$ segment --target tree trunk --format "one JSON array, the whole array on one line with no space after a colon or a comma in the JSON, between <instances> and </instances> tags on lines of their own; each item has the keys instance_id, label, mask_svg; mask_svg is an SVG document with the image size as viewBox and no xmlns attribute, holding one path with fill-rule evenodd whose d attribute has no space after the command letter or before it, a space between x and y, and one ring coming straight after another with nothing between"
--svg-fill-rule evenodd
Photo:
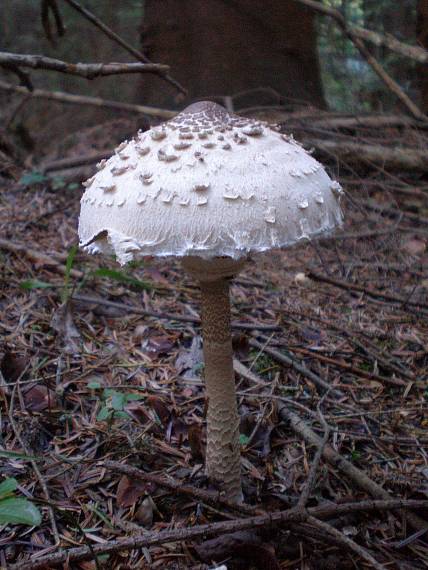
<instances>
[{"instance_id":1,"label":"tree trunk","mask_svg":"<svg viewBox=\"0 0 428 570\"><path fill-rule=\"evenodd\" d=\"M428 49L428 5L426 0L418 0L417 23L417 40L419 45L427 49ZM428 114L428 66L420 65L418 69L419 83L421 95L421 107L424 112Z\"/></svg>"},{"instance_id":2,"label":"tree trunk","mask_svg":"<svg viewBox=\"0 0 428 570\"><path fill-rule=\"evenodd\" d=\"M254 104L270 104L281 101L293 103L308 102L320 107L325 107L321 83L313 12L299 5L292 0L266 0L262 3L257 0L145 0L142 34L142 45L146 53L153 61L168 63L171 67L171 73L190 91L187 100L176 101L176 91L157 77L143 79L140 88L141 97L147 102L161 106L182 106L185 102L202 98L233 96L243 91L254 90L235 98L233 102L237 109Z\"/></svg>"}]
</instances>

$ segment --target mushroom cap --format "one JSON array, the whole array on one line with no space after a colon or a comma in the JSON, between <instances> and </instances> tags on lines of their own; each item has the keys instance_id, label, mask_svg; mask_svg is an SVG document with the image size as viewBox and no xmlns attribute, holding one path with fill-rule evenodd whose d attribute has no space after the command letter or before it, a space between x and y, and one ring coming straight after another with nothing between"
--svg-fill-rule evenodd
<instances>
[{"instance_id":1,"label":"mushroom cap","mask_svg":"<svg viewBox=\"0 0 428 570\"><path fill-rule=\"evenodd\" d=\"M80 244L92 252L114 252L121 264L142 256L195 256L207 259L222 256L240 259L249 253L290 246L298 242L333 229L343 221L339 201L342 187L330 179L323 167L291 137L279 133L275 128L256 120L229 114L223 107L211 102L200 102L191 105L171 120L138 135L135 139L121 143L112 157L98 164L98 173L84 183L86 190L82 198L79 225Z\"/></svg>"}]
</instances>

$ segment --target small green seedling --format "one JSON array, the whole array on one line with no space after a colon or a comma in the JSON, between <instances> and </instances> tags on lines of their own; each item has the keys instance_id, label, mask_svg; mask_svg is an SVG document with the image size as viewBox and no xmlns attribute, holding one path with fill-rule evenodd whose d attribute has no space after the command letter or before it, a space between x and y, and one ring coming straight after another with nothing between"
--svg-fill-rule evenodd
<instances>
[{"instance_id":1,"label":"small green seedling","mask_svg":"<svg viewBox=\"0 0 428 570\"><path fill-rule=\"evenodd\" d=\"M22 524L30 526L38 526L41 522L41 514L38 508L25 497L16 497L15 492L18 487L18 483L16 479L12 478L6 478L0 485L0 524Z\"/></svg>"},{"instance_id":2,"label":"small green seedling","mask_svg":"<svg viewBox=\"0 0 428 570\"><path fill-rule=\"evenodd\" d=\"M142 399L145 397L139 394L133 393L120 392L116 390L108 388L104 388L100 397L102 405L97 415L97 421L106 421L110 422L115 419L129 419L130 415L124 410L127 404L132 401L137 401ZM98 390L101 388L101 384L97 381L93 381L88 384L88 387L92 390Z\"/></svg>"}]
</instances>

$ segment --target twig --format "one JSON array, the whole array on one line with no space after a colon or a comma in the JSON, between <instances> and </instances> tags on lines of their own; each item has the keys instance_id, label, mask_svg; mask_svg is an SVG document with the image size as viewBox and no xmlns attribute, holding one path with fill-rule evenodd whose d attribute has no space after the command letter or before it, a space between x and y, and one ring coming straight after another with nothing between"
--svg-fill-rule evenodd
<instances>
[{"instance_id":1,"label":"twig","mask_svg":"<svg viewBox=\"0 0 428 570\"><path fill-rule=\"evenodd\" d=\"M423 508L428 506L428 500L390 500L388 501L362 501L344 504L323 506L310 508L305 512L299 512L294 509L290 509L243 519L237 519L202 525L197 525L191 528L181 528L170 530L148 532L125 539L112 541L102 544L97 544L92 547L93 551L96 555L135 549L171 542L184 541L254 528L260 528L295 522L305 522L308 517L325 518L334 517L350 513L377 511L387 511L396 509ZM10 570L36 570L51 565L63 564L65 562L82 560L92 556L91 550L86 546L81 546L46 555L35 560L22 562L10 566Z\"/></svg>"},{"instance_id":2,"label":"twig","mask_svg":"<svg viewBox=\"0 0 428 570\"><path fill-rule=\"evenodd\" d=\"M30 75L25 71L21 69L17 66L13 64L2 63L0 66L8 71L14 73L18 77L20 84L19 88L26 89L23 92L31 94L34 90L31 80Z\"/></svg>"},{"instance_id":3,"label":"twig","mask_svg":"<svg viewBox=\"0 0 428 570\"><path fill-rule=\"evenodd\" d=\"M177 113L169 110L148 106L127 103L123 103L118 101L107 100L97 97L75 95L58 91L50 91L39 89L32 90L26 87L13 85L6 82L0 81L0 89L10 92L14 92L30 96L33 98L52 100L67 104L94 106L95 107L103 107L123 111L168 119L174 117Z\"/></svg>"},{"instance_id":4,"label":"twig","mask_svg":"<svg viewBox=\"0 0 428 570\"><path fill-rule=\"evenodd\" d=\"M329 392L328 390L324 395L319 402L317 408L320 422L324 430L324 434L322 440L321 440L311 465L307 480L299 498L297 506L298 509L305 509L314 486L319 464L330 435L330 427L327 423L321 410L322 405Z\"/></svg>"},{"instance_id":5,"label":"twig","mask_svg":"<svg viewBox=\"0 0 428 570\"><path fill-rule=\"evenodd\" d=\"M342 289L366 294L369 297L376 299L381 299L395 303L399 303L403 305L409 305L415 307L420 307L428 309L428 304L423 302L408 300L402 297L380 291L368 289L359 285L354 284L347 281L337 279L317 273L311 270L308 273L308 277L316 281L321 281Z\"/></svg>"},{"instance_id":6,"label":"twig","mask_svg":"<svg viewBox=\"0 0 428 570\"><path fill-rule=\"evenodd\" d=\"M31 260L38 264L45 265L62 274L66 273L66 267L50 256L32 249L25 245L19 244L0 238L0 248L17 254L24 255ZM74 277L79 278L83 278L83 272L75 269L71 269L70 274Z\"/></svg>"},{"instance_id":7,"label":"twig","mask_svg":"<svg viewBox=\"0 0 428 570\"><path fill-rule=\"evenodd\" d=\"M333 155L341 160L353 163L362 163L369 161L386 169L408 170L409 171L419 170L424 172L428 171L428 157L426 152L413 148L409 148L398 146L393 147L344 141L325 140L309 137L303 137L304 143L314 147L318 150Z\"/></svg>"},{"instance_id":8,"label":"twig","mask_svg":"<svg viewBox=\"0 0 428 570\"><path fill-rule=\"evenodd\" d=\"M251 339L249 342L250 346L260 349L271 356L276 360L293 368L305 376L317 386L324 390L329 390L332 388L330 384L300 363L290 355L286 355L272 348L266 347L255 339ZM343 397L343 393L338 390L333 388L333 394L339 397Z\"/></svg>"},{"instance_id":9,"label":"twig","mask_svg":"<svg viewBox=\"0 0 428 570\"><path fill-rule=\"evenodd\" d=\"M82 166L92 165L102 160L111 157L114 153L114 149L113 150L101 152L87 156L81 156L69 158L61 159L49 162L41 165L40 167L40 171L45 174L54 171L70 169Z\"/></svg>"},{"instance_id":10,"label":"twig","mask_svg":"<svg viewBox=\"0 0 428 570\"><path fill-rule=\"evenodd\" d=\"M300 112L289 114L280 124L288 127L299 128L299 126L305 127L309 125L320 128L337 129L375 129L388 127L395 128L417 128L426 129L428 126L428 121L420 121L407 115L367 114L360 115L350 114L343 114L339 115L333 112L325 112L317 111L316 116L313 113L307 114Z\"/></svg>"},{"instance_id":11,"label":"twig","mask_svg":"<svg viewBox=\"0 0 428 570\"><path fill-rule=\"evenodd\" d=\"M297 2L318 12L329 16L335 20L346 35L351 41L391 92L393 92L396 96L410 112L416 118L420 120L426 120L427 118L405 93L396 81L387 73L370 52L362 40L358 35L353 28L349 26L344 17L338 10L326 6L314 0L294 0Z\"/></svg>"},{"instance_id":12,"label":"twig","mask_svg":"<svg viewBox=\"0 0 428 570\"><path fill-rule=\"evenodd\" d=\"M356 115L351 115L340 117L328 117L332 114L328 112L325 116L315 120L312 124L318 127L324 127L332 129L363 129L394 128L415 128L426 129L428 126L427 120L422 122L406 115L390 115L378 114Z\"/></svg>"},{"instance_id":13,"label":"twig","mask_svg":"<svg viewBox=\"0 0 428 570\"><path fill-rule=\"evenodd\" d=\"M8 52L0 52L0 64L12 65L16 67L24 67L47 70L73 75L80 76L90 80L103 76L132 73L157 73L161 71L165 71L170 68L165 65L150 63L78 63L75 64L40 55L16 54Z\"/></svg>"},{"instance_id":14,"label":"twig","mask_svg":"<svg viewBox=\"0 0 428 570\"><path fill-rule=\"evenodd\" d=\"M398 378L391 378L363 370L346 362L341 361L318 353L318 352L302 348L294 348L293 350L295 351L329 364L355 374L363 378L366 378L372 380L376 380L382 383L388 383L395 386L407 386L406 382ZM398 374L406 375L400 370ZM413 375L408 378L414 380ZM350 339L352 343L354 340ZM396 369L393 371L397 373Z\"/></svg>"},{"instance_id":15,"label":"twig","mask_svg":"<svg viewBox=\"0 0 428 570\"><path fill-rule=\"evenodd\" d=\"M198 325L200 324L200 320L196 317L187 316L146 310L136 306L124 304L79 294L73 296L73 300L88 303L99 304L116 308L137 314L168 320L173 320L192 323ZM247 330L257 330L280 331L281 327L274 325L269 325L253 323L246 323L232 322L231 326L236 329ZM0 240L0 248L1 246L1 242L4 240Z\"/></svg>"},{"instance_id":16,"label":"twig","mask_svg":"<svg viewBox=\"0 0 428 570\"><path fill-rule=\"evenodd\" d=\"M156 484L158 486L169 489L175 493L190 496L215 506L221 505L229 509L249 515L262 514L266 514L264 510L249 505L239 504L229 501L222 496L221 492L199 489L190 485L186 485L174 479L165 479L164 477L151 474L135 467L114 461L108 460L100 461L100 465L108 470L126 475L133 480L134 479L146 481Z\"/></svg>"},{"instance_id":17,"label":"twig","mask_svg":"<svg viewBox=\"0 0 428 570\"><path fill-rule=\"evenodd\" d=\"M428 51L422 47L415 45L415 46L407 44L398 40L390 34L383 34L357 26L352 28L352 32L361 39L369 42L379 47L385 47L403 56L423 64L428 64Z\"/></svg>"},{"instance_id":18,"label":"twig","mask_svg":"<svg viewBox=\"0 0 428 570\"><path fill-rule=\"evenodd\" d=\"M57 34L60 37L64 35L66 30L62 20L62 18L56 2L56 0L42 0L41 7L41 16L43 28L46 36L52 45L56 43L52 33L50 22L50 10L53 13L56 27Z\"/></svg>"},{"instance_id":19,"label":"twig","mask_svg":"<svg viewBox=\"0 0 428 570\"><path fill-rule=\"evenodd\" d=\"M47 506L53 534L55 541L55 546L60 545L60 538L56 522L54 509L51 504L51 498L45 481L35 461L31 459L30 463L42 489L43 493L48 504ZM19 382L21 378L25 373L28 367L28 365L17 380L12 390L9 411L9 421L16 438L25 454L27 455L31 455L18 429L14 419L14 404L16 391L19 387Z\"/></svg>"},{"instance_id":20,"label":"twig","mask_svg":"<svg viewBox=\"0 0 428 570\"><path fill-rule=\"evenodd\" d=\"M325 445L322 456L332 465L347 476L362 489L377 499L390 500L391 498L388 492L367 476L364 472L359 469L328 445ZM322 439L311 429L299 415L291 411L285 406L279 406L279 414L282 419L290 424L291 428L307 442L318 447L322 444ZM406 513L405 515L409 523L417 530L424 528L428 531L428 523L413 513Z\"/></svg>"},{"instance_id":21,"label":"twig","mask_svg":"<svg viewBox=\"0 0 428 570\"><path fill-rule=\"evenodd\" d=\"M138 60L144 63L151 63L151 61L140 51L136 49L124 40L109 27L105 24L91 12L87 9L79 4L76 0L63 0L98 28L108 37L119 45L131 54ZM159 72L159 76L163 78L172 85L179 91L184 94L187 94L186 89L177 81L167 73L163 72Z\"/></svg>"},{"instance_id":22,"label":"twig","mask_svg":"<svg viewBox=\"0 0 428 570\"><path fill-rule=\"evenodd\" d=\"M334 539L351 551L355 553L378 570L386 570L385 566L377 562L367 550L359 545L344 534L336 529L332 526L309 515L306 522L322 532L324 532L334 537Z\"/></svg>"},{"instance_id":23,"label":"twig","mask_svg":"<svg viewBox=\"0 0 428 570\"><path fill-rule=\"evenodd\" d=\"M267 397L259 414L259 416L249 437L245 445L249 449L252 443L252 442L258 431L265 417L267 407L272 401L272 396L274 391L278 384L279 374L277 373L274 380L271 384L268 394L266 394Z\"/></svg>"}]
</instances>

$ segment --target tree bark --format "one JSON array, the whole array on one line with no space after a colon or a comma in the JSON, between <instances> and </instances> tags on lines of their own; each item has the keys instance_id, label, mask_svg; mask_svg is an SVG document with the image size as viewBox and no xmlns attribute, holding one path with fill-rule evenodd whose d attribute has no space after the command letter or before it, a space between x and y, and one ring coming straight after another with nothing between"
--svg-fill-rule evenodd
<instances>
[{"instance_id":1,"label":"tree bark","mask_svg":"<svg viewBox=\"0 0 428 570\"><path fill-rule=\"evenodd\" d=\"M418 0L417 13L417 39L418 45L428 49L428 5L426 0ZM428 65L419 65L418 70L419 85L421 96L421 107L424 112L428 113Z\"/></svg>"},{"instance_id":2,"label":"tree bark","mask_svg":"<svg viewBox=\"0 0 428 570\"><path fill-rule=\"evenodd\" d=\"M314 24L314 13L290 0L265 0L262 4L256 0L146 0L142 32L142 44L147 56L171 65L171 71L189 91L188 100L235 95L243 91L260 89L234 98L236 109L255 104L278 102L278 94L284 96L286 102L308 102L319 107L325 107L321 83ZM184 101L175 101L173 89L162 85L156 77L144 80L141 91L145 101L156 101L157 105L182 106Z\"/></svg>"}]
</instances>

